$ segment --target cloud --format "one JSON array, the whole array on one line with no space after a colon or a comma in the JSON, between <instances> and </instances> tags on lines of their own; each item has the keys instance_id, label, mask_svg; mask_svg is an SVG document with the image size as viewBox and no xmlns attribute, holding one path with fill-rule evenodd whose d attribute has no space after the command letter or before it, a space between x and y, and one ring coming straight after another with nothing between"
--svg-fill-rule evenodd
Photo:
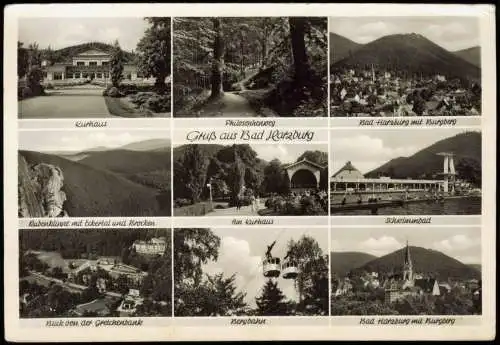
<instances>
[{"instance_id":1,"label":"cloud","mask_svg":"<svg viewBox=\"0 0 500 345\"><path fill-rule=\"evenodd\" d=\"M259 158L264 159L262 160L270 161L274 159L279 159L283 163L289 163L294 161L294 158L290 152L287 145L279 144L277 145L255 145L254 148L258 154Z\"/></svg>"},{"instance_id":2,"label":"cloud","mask_svg":"<svg viewBox=\"0 0 500 345\"><path fill-rule=\"evenodd\" d=\"M378 238L374 238L372 237L360 243L359 246L360 251L366 252L377 256L381 256L397 250L403 247L403 244L399 242L396 238L389 236L383 236Z\"/></svg>"},{"instance_id":3,"label":"cloud","mask_svg":"<svg viewBox=\"0 0 500 345\"><path fill-rule=\"evenodd\" d=\"M151 139L168 137L168 131L162 130L138 131L127 132L117 131L100 131L94 132L62 131L40 132L36 131L30 132L20 132L19 137L19 148L26 150L32 150L42 152L71 151L82 151L93 148L103 146L111 149L120 147L134 142L138 142Z\"/></svg>"},{"instance_id":4,"label":"cloud","mask_svg":"<svg viewBox=\"0 0 500 345\"><path fill-rule=\"evenodd\" d=\"M433 248L437 250L450 253L457 251L463 251L480 245L480 238L474 239L462 234L458 234L449 238L439 241L433 243Z\"/></svg>"},{"instance_id":5,"label":"cloud","mask_svg":"<svg viewBox=\"0 0 500 345\"><path fill-rule=\"evenodd\" d=\"M418 148L410 144L406 146L401 146L393 148L386 146L381 138L375 138L364 134L362 135L354 135L350 137L331 138L331 147L333 158L333 171L334 173L344 165L347 161L351 161L363 174L385 163L391 159L403 156L410 156L416 152Z\"/></svg>"}]
</instances>

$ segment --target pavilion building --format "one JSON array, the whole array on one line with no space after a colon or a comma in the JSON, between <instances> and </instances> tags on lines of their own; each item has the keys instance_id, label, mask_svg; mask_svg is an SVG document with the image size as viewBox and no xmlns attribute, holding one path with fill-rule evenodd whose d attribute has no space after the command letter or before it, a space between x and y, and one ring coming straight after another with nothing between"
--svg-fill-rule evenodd
<instances>
[{"instance_id":1,"label":"pavilion building","mask_svg":"<svg viewBox=\"0 0 500 345\"><path fill-rule=\"evenodd\" d=\"M109 81L110 77L110 68L111 54L102 50L96 49L90 49L71 57L71 61L63 62L59 62L52 64L46 60L42 61L42 68L44 72L44 82L48 82L62 80L77 80L86 79L104 81ZM138 70L137 65L130 63L124 63L123 76L124 80L129 80L133 81L144 78Z\"/></svg>"}]
</instances>

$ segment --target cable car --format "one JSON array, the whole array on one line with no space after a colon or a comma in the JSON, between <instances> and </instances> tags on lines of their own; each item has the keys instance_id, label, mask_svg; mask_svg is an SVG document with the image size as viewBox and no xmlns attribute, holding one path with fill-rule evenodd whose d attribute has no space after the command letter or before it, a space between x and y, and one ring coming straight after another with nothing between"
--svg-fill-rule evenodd
<instances>
[{"instance_id":1,"label":"cable car","mask_svg":"<svg viewBox=\"0 0 500 345\"><path fill-rule=\"evenodd\" d=\"M295 279L297 276L299 272L298 265L296 261L292 260L287 260L283 262L282 267L283 274L282 275L284 279Z\"/></svg>"},{"instance_id":2,"label":"cable car","mask_svg":"<svg viewBox=\"0 0 500 345\"><path fill-rule=\"evenodd\" d=\"M279 276L281 271L280 258L274 257L269 258L263 261L263 273L265 277L272 278L270 277L275 278Z\"/></svg>"}]
</instances>

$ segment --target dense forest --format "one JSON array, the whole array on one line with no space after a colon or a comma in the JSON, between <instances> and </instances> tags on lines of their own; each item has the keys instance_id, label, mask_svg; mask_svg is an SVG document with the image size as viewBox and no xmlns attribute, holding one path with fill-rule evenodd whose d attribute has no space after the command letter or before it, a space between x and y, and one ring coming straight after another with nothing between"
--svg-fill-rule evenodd
<instances>
[{"instance_id":1,"label":"dense forest","mask_svg":"<svg viewBox=\"0 0 500 345\"><path fill-rule=\"evenodd\" d=\"M262 288L259 295L255 297L256 308L250 307L245 300L247 292L238 287L235 281L237 273L223 273L211 275L207 274L203 271L203 266L211 261L217 261L221 239L211 229L177 229L174 233L174 281L175 287L174 312L175 316L214 316L247 315L265 316L280 315L328 315L328 255L324 255L316 240L308 236L303 236L297 241L292 240L287 244L291 259L296 260L299 264L301 271L296 280L295 287L300 297L298 302L288 299L280 288L278 282L268 279ZM263 273L261 269L256 274Z\"/></svg>"},{"instance_id":2,"label":"dense forest","mask_svg":"<svg viewBox=\"0 0 500 345\"><path fill-rule=\"evenodd\" d=\"M179 116L327 116L327 18L298 17L238 18L174 18L174 115Z\"/></svg>"},{"instance_id":3,"label":"dense forest","mask_svg":"<svg viewBox=\"0 0 500 345\"><path fill-rule=\"evenodd\" d=\"M29 250L42 251L54 251L60 253L62 257L67 259L106 256L114 256L121 257L123 249L131 246L135 240L146 240L156 237L168 236L169 230L163 229L144 229L140 228L128 229L123 229L118 229L101 230L93 229L70 229L66 230L42 229L34 231L21 230L20 235L19 248L22 253Z\"/></svg>"}]
</instances>

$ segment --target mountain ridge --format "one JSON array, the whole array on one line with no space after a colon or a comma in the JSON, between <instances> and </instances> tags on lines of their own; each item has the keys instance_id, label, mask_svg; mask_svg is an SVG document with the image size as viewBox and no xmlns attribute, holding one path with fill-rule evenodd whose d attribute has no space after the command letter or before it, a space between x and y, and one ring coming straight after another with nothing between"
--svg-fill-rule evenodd
<instances>
[{"instance_id":1,"label":"mountain ridge","mask_svg":"<svg viewBox=\"0 0 500 345\"><path fill-rule=\"evenodd\" d=\"M439 251L416 246L409 246L410 254L414 272L432 276L439 280L456 279L464 280L473 278L477 279L481 278L481 273L456 259L449 256ZM362 271L383 273L388 275L401 273L404 262L404 255L406 248L404 247L395 251L375 259L358 268L354 269L351 273L361 272Z\"/></svg>"},{"instance_id":2,"label":"mountain ridge","mask_svg":"<svg viewBox=\"0 0 500 345\"><path fill-rule=\"evenodd\" d=\"M412 33L410 34L397 34L384 36L369 43L363 45L349 56L333 64L333 68L348 68L373 64L384 68L402 70L411 73L430 75L443 74L450 78L457 78L478 81L481 77L480 68L461 58L430 40L421 34Z\"/></svg>"},{"instance_id":3,"label":"mountain ridge","mask_svg":"<svg viewBox=\"0 0 500 345\"><path fill-rule=\"evenodd\" d=\"M435 174L442 172L443 158L435 153L444 152L451 152L456 154L455 161L455 168L462 159L474 160L481 167L481 133L472 131L458 134L438 141L420 150L414 154L408 157L400 157L392 159L378 167L365 174L365 177L377 178L381 175L388 176L395 178L420 178L423 176L430 178Z\"/></svg>"}]
</instances>

